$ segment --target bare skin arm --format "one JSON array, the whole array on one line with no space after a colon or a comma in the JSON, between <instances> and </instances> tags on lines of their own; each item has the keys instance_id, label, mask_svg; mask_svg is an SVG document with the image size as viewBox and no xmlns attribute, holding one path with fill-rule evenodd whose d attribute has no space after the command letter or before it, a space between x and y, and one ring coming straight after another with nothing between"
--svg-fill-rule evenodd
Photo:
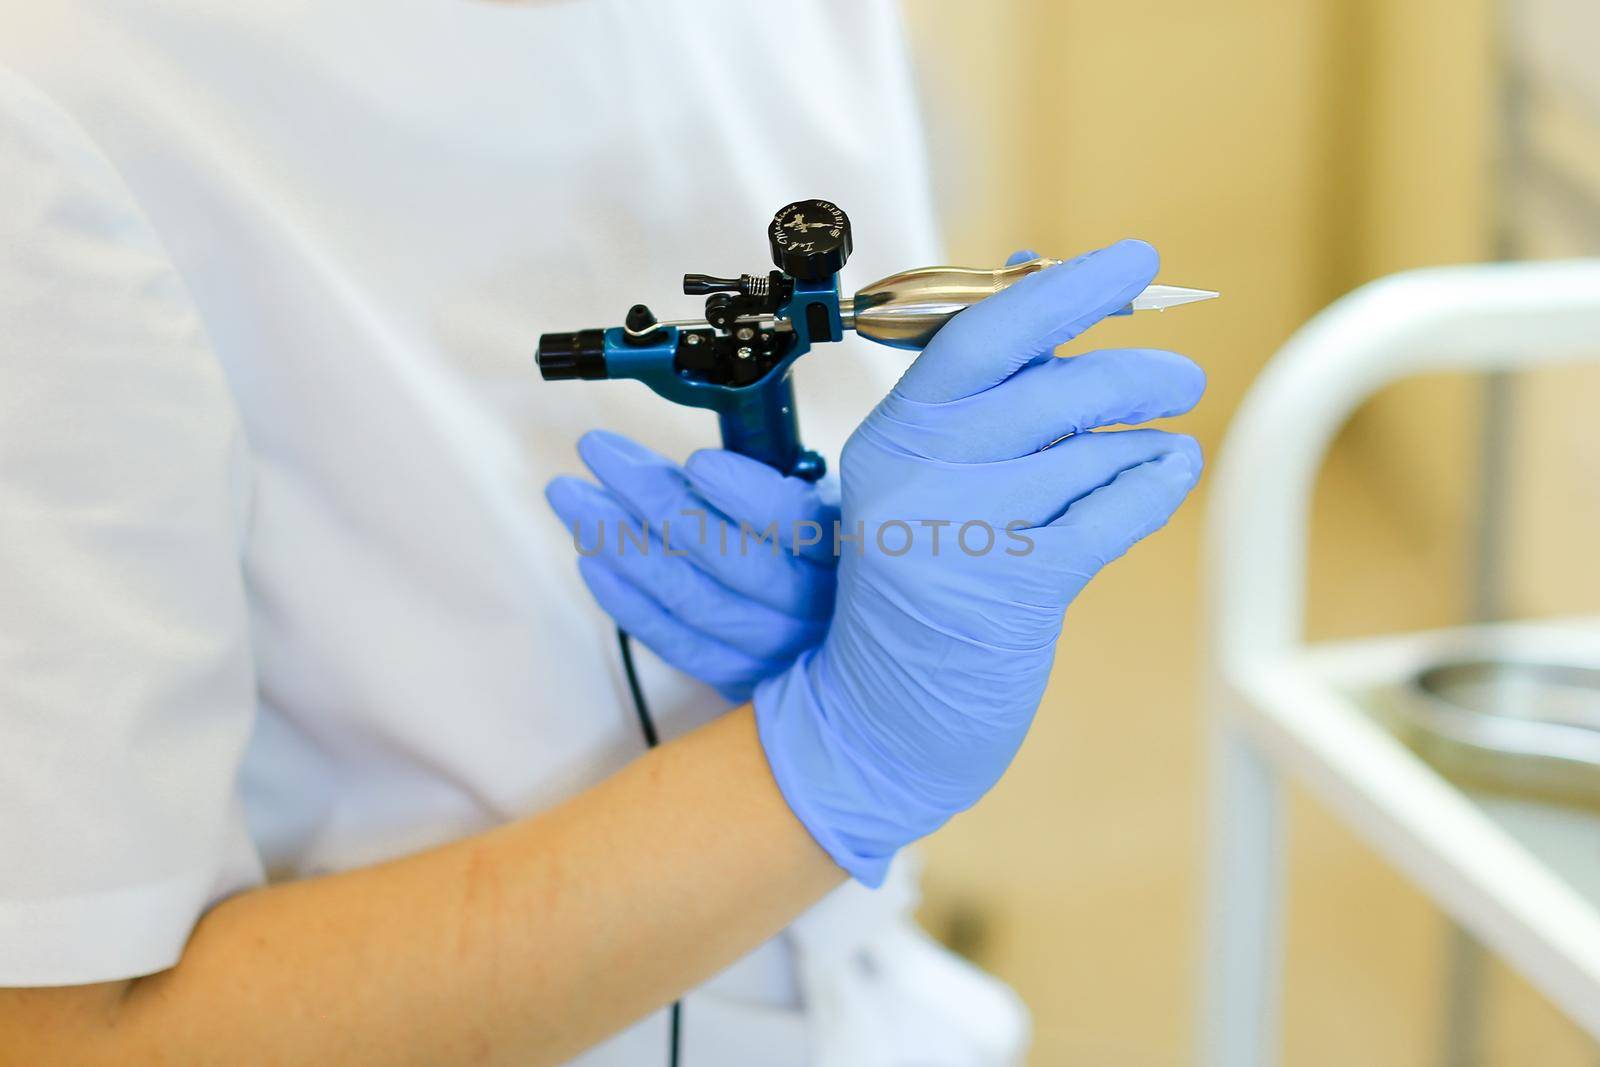
<instances>
[{"instance_id":1,"label":"bare skin arm","mask_svg":"<svg viewBox=\"0 0 1600 1067\"><path fill-rule=\"evenodd\" d=\"M142 979L88 986L0 990L0 1066L48 1063L139 1065L543 1064L562 1061L664 1004L768 938L845 877L788 809L771 776L747 705L686 736L652 751L617 775L547 813L381 866L248 891L216 906L198 924L177 967Z\"/></svg>"}]
</instances>

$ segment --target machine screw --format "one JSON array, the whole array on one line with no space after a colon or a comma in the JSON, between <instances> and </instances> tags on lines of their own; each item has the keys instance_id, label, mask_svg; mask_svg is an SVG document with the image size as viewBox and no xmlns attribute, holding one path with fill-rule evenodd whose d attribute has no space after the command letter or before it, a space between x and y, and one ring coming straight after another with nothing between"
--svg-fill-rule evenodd
<instances>
[{"instance_id":1,"label":"machine screw","mask_svg":"<svg viewBox=\"0 0 1600 1067\"><path fill-rule=\"evenodd\" d=\"M738 359L743 360L751 359L753 355L753 350L747 346L737 348L735 355Z\"/></svg>"},{"instance_id":2,"label":"machine screw","mask_svg":"<svg viewBox=\"0 0 1600 1067\"><path fill-rule=\"evenodd\" d=\"M701 335L692 333L689 333L685 339L685 343L691 346L701 344Z\"/></svg>"},{"instance_id":3,"label":"machine screw","mask_svg":"<svg viewBox=\"0 0 1600 1067\"><path fill-rule=\"evenodd\" d=\"M737 339L741 341L749 341L754 337L754 332L749 326L738 328L736 335Z\"/></svg>"}]
</instances>

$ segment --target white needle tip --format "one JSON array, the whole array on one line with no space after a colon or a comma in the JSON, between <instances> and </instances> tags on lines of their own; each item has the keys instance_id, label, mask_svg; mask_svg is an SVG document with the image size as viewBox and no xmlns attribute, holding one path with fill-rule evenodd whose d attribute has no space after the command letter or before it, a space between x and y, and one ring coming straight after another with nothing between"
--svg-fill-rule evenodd
<instances>
[{"instance_id":1,"label":"white needle tip","mask_svg":"<svg viewBox=\"0 0 1600 1067\"><path fill-rule=\"evenodd\" d=\"M1133 310L1164 310L1168 308L1216 298L1220 296L1220 292L1157 284L1151 284L1132 303Z\"/></svg>"}]
</instances>

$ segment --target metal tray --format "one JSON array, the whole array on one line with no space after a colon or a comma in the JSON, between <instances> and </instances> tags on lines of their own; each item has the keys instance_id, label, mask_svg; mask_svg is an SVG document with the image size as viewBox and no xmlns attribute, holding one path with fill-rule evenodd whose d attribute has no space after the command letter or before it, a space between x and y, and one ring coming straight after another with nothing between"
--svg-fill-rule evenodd
<instances>
[{"instance_id":1,"label":"metal tray","mask_svg":"<svg viewBox=\"0 0 1600 1067\"><path fill-rule=\"evenodd\" d=\"M1395 708L1405 739L1420 755L1448 776L1480 787L1600 808L1600 669L1566 664L1475 659L1444 663L1419 671L1402 690Z\"/></svg>"}]
</instances>

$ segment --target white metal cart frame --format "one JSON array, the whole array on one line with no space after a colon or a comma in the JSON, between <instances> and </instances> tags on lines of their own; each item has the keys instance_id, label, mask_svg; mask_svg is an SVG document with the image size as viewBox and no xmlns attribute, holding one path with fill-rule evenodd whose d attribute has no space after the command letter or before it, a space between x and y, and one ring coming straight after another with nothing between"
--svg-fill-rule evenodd
<instances>
[{"instance_id":1,"label":"white metal cart frame","mask_svg":"<svg viewBox=\"0 0 1600 1067\"><path fill-rule=\"evenodd\" d=\"M1505 958L1588 1033L1600 1038L1600 910L1359 708L1340 682L1382 663L1397 668L1472 635L1466 632L1384 639L1321 651L1305 643L1304 609L1309 521L1315 479L1334 434L1363 401L1397 379L1432 371L1505 370L1600 355L1600 260L1431 269L1393 276L1340 300L1301 329L1269 364L1240 407L1214 468L1207 534L1208 634L1214 716L1206 955L1200 1029L1201 1061L1208 1067L1267 1067L1278 1062L1285 889L1284 775L1300 780L1361 837L1487 946ZM1599 656L1593 631L1574 637L1554 628L1496 627L1496 640L1544 647L1565 642L1575 655Z\"/></svg>"}]
</instances>

